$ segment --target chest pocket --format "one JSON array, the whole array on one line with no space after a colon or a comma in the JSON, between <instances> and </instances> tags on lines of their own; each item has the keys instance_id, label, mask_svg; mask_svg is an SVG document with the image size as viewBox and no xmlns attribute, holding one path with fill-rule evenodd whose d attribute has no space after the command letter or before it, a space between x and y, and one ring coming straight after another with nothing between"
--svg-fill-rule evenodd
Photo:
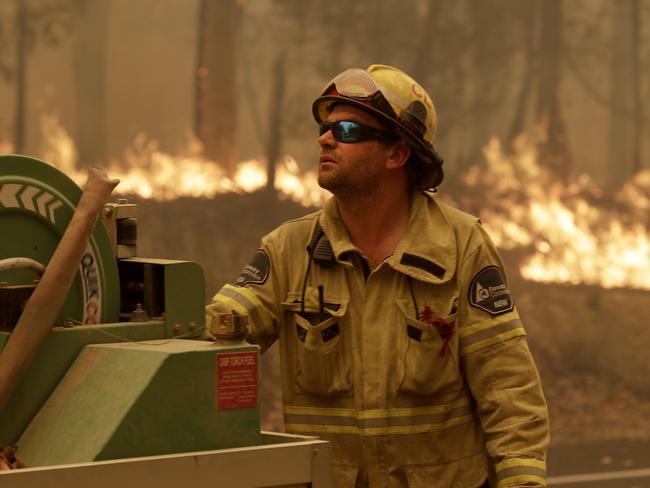
<instances>
[{"instance_id":1,"label":"chest pocket","mask_svg":"<svg viewBox=\"0 0 650 488\"><path fill-rule=\"evenodd\" d=\"M285 312L287 324L295 335L297 369L295 381L298 391L322 395L352 395L350 344L350 331L346 328L347 299L325 297L322 313L319 309L318 301L308 288L303 311L299 297L292 298L292 293L282 305Z\"/></svg>"},{"instance_id":2,"label":"chest pocket","mask_svg":"<svg viewBox=\"0 0 650 488\"><path fill-rule=\"evenodd\" d=\"M462 388L462 379L460 373L458 358L458 333L456 321L456 295L447 298L437 297L430 303L423 302L422 306L428 308L425 313L421 312L416 318L412 300L397 298L398 316L397 344L398 354L396 372L399 392L422 395L437 393L456 391Z\"/></svg>"}]
</instances>

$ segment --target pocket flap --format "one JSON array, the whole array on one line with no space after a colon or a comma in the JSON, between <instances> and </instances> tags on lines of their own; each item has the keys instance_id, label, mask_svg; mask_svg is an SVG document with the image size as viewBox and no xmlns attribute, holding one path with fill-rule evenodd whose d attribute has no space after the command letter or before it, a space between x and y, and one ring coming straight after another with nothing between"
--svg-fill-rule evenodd
<instances>
[{"instance_id":1,"label":"pocket flap","mask_svg":"<svg viewBox=\"0 0 650 488\"><path fill-rule=\"evenodd\" d=\"M320 309L317 289L312 287L307 287L305 294L305 299L304 310L302 306L302 292L290 292L287 296L286 300L281 303L283 309L292 312L305 312L311 314L316 314L320 313ZM346 314L349 300L349 298L338 295L333 295L326 292L323 301L323 313L329 316L341 318Z\"/></svg>"}]
</instances>

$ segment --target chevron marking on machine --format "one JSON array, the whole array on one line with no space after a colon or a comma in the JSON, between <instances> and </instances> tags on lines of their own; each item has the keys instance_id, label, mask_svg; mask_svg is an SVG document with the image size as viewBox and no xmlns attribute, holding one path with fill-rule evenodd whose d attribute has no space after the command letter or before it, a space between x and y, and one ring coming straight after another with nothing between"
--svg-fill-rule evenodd
<instances>
[{"instance_id":1,"label":"chevron marking on machine","mask_svg":"<svg viewBox=\"0 0 650 488\"><path fill-rule=\"evenodd\" d=\"M17 183L5 183L0 186L0 204L6 208L21 208L36 213L56 225L56 210L64 206L64 202L50 193L39 187ZM83 323L88 324L98 323L102 313L102 290L99 271L97 267L97 258L92 247L89 242L81 261L79 271L84 294L84 302Z\"/></svg>"},{"instance_id":2,"label":"chevron marking on machine","mask_svg":"<svg viewBox=\"0 0 650 488\"><path fill-rule=\"evenodd\" d=\"M55 211L59 208L63 206L63 204L60 200L56 200L53 204L47 206L48 212L48 220L49 220L54 224L56 223L55 218Z\"/></svg>"},{"instance_id":3,"label":"chevron marking on machine","mask_svg":"<svg viewBox=\"0 0 650 488\"><path fill-rule=\"evenodd\" d=\"M19 197L25 208L33 212L37 212L34 205L34 197L40 190L39 188L31 186L27 186L24 191L20 193Z\"/></svg>"},{"instance_id":4,"label":"chevron marking on machine","mask_svg":"<svg viewBox=\"0 0 650 488\"><path fill-rule=\"evenodd\" d=\"M13 183L3 184L0 190L0 203L7 208L22 208L37 213L51 222L56 225L56 210L64 205L62 201L40 188L28 185L24 185Z\"/></svg>"},{"instance_id":5,"label":"chevron marking on machine","mask_svg":"<svg viewBox=\"0 0 650 488\"><path fill-rule=\"evenodd\" d=\"M4 184L0 189L0 202L4 207L13 208L19 208L20 206L16 198L16 194L23 186L19 184Z\"/></svg>"},{"instance_id":6,"label":"chevron marking on machine","mask_svg":"<svg viewBox=\"0 0 650 488\"><path fill-rule=\"evenodd\" d=\"M53 196L47 192L43 192L40 196L36 198L36 202L39 214L46 218L54 224L56 224L56 216L55 211L59 208L63 206L63 202L57 199Z\"/></svg>"},{"instance_id":7,"label":"chevron marking on machine","mask_svg":"<svg viewBox=\"0 0 650 488\"><path fill-rule=\"evenodd\" d=\"M51 194L45 192L39 196L36 200L37 207L38 209L38 213L43 216L47 215L46 214L46 205L51 202L54 198Z\"/></svg>"}]
</instances>

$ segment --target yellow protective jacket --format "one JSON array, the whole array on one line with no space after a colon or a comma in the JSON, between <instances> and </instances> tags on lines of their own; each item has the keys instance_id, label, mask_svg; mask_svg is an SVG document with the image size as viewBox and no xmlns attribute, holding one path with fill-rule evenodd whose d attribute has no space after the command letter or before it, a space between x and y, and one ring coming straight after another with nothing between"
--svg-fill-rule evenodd
<instances>
[{"instance_id":1,"label":"yellow protective jacket","mask_svg":"<svg viewBox=\"0 0 650 488\"><path fill-rule=\"evenodd\" d=\"M489 474L492 487L545 486L545 454L549 436L547 410L539 378L528 348L524 330L506 284L500 257L477 219L435 200L433 196L417 193L413 196L408 230L392 255L371 271L351 241L332 198L321 211L284 224L263 238L261 248L236 282L221 289L208 307L208 313L221 306L249 316L252 324L251 340L266 349L279 338L285 423L287 432L317 435L333 443L331 474L333 487L479 487Z\"/></svg>"}]
</instances>

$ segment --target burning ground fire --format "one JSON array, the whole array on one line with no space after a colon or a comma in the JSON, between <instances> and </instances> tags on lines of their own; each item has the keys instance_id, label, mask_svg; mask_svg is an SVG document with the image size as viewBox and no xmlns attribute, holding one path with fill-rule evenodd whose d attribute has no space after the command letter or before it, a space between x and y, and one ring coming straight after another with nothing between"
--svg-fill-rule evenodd
<instances>
[{"instance_id":1,"label":"burning ground fire","mask_svg":"<svg viewBox=\"0 0 650 488\"><path fill-rule=\"evenodd\" d=\"M248 193L264 188L267 183L266 163L256 160L240 162L232 178L215 162L204 158L201 154L201 144L191 137L184 155L174 156L160 150L158 143L140 134L125 152L123 161L113 161L104 168L108 175L121 181L115 194L136 195L146 199L171 200L182 196L211 198L218 194L227 192ZM295 201L304 206L320 206L330 194L318 186L315 171L301 173L296 160L287 156L277 163L275 187L281 197ZM44 145L42 152L43 159L53 164L81 186L85 182L86 173L77 168L77 149L71 137L54 116L44 116L41 123Z\"/></svg>"},{"instance_id":2,"label":"burning ground fire","mask_svg":"<svg viewBox=\"0 0 650 488\"><path fill-rule=\"evenodd\" d=\"M521 138L511 154L505 154L498 140L493 139L485 149L486 167L473 166L463 177L463 188L457 203L460 207L479 214L484 225L498 246L506 250L519 249L526 256L519 269L525 279L542 282L597 285L605 288L622 287L650 289L650 170L639 173L612 197L607 197L584 175L569 184L561 183L548 171L538 165L535 145ZM191 142L184 156L173 156L160 150L157 142L139 135L120 162L111 162L105 169L110 176L122 180L116 192L161 200L169 200L184 196L209 198L224 192L251 192L264 187L267 181L265 164L256 160L241 162L231 178L217 164L202 157L199 143ZM281 196L307 206L321 206L329 194L317 186L315 171L301 173L295 160L287 156L277 167L276 188ZM43 159L54 164L80 185L85 181L85 173L77 169L77 152L74 142L55 117L43 117L42 125L45 144L42 153Z\"/></svg>"},{"instance_id":3,"label":"burning ground fire","mask_svg":"<svg viewBox=\"0 0 650 488\"><path fill-rule=\"evenodd\" d=\"M483 196L489 195L490 207L480 208L479 213L485 226L497 245L503 249L525 248L527 257L520 267L521 276L532 281L597 285L605 288L624 287L650 289L650 234L649 230L650 202L650 170L639 172L610 199L584 175L570 184L563 184L548 171L538 165L535 146L522 139L517 143L513 155L506 155L497 139L493 139L485 149L487 168L472 167L463 179L471 195L473 189Z\"/></svg>"}]
</instances>

